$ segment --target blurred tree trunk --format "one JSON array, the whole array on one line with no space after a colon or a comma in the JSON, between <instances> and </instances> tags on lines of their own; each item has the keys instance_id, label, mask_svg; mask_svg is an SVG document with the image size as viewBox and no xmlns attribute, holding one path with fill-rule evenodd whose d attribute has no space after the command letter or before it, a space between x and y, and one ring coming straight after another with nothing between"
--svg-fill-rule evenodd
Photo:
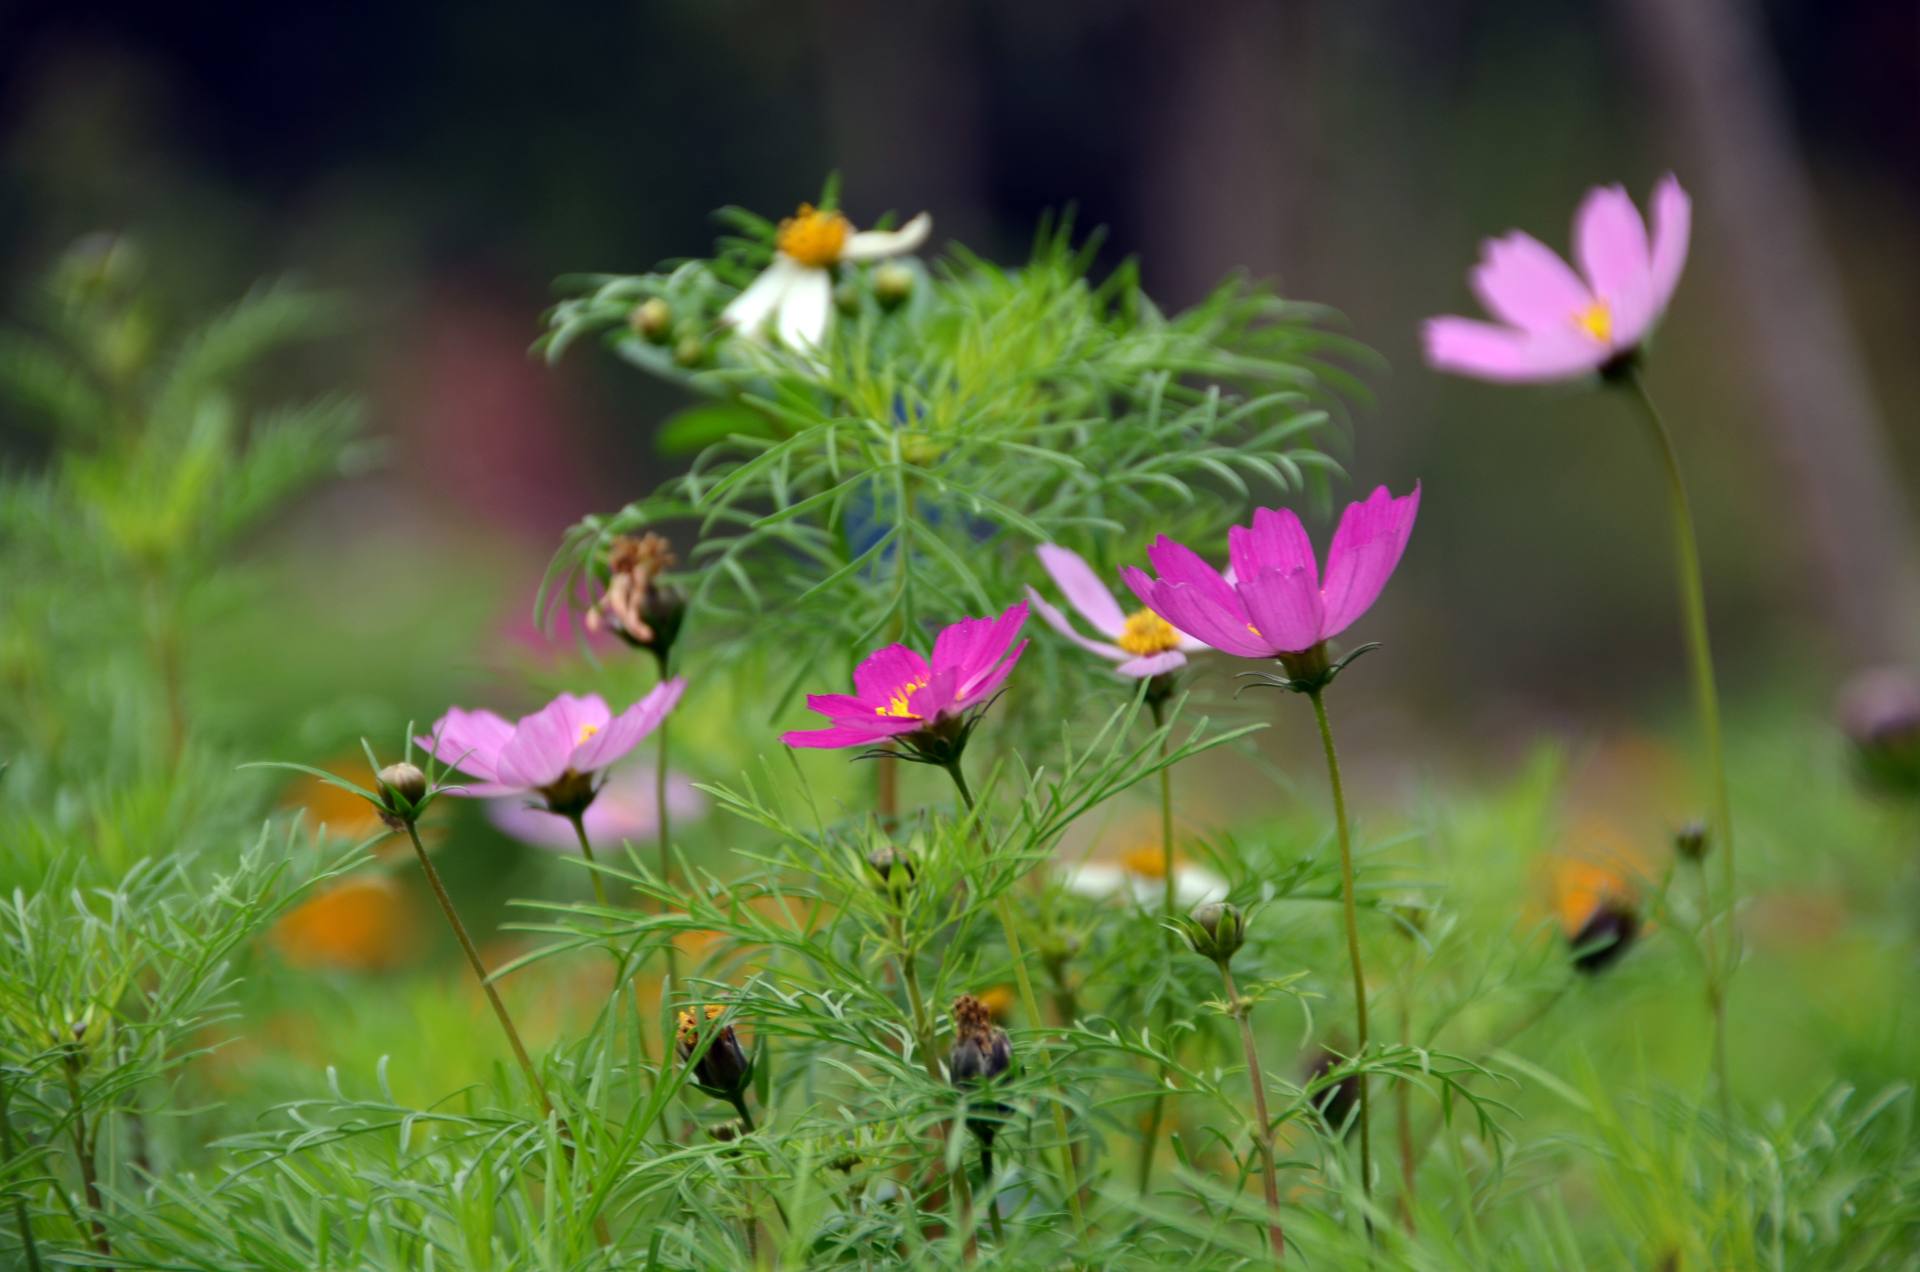
<instances>
[{"instance_id":1,"label":"blurred tree trunk","mask_svg":"<svg viewBox=\"0 0 1920 1272\"><path fill-rule=\"evenodd\" d=\"M1786 469L1794 512L1806 531L1819 595L1846 656L1859 661L1880 661L1914 652L1920 595L1911 512L1887 446L1865 367L1852 335L1832 262L1820 238L1805 171L1795 148L1771 54L1764 44L1756 7L1741 0L1619 0L1661 95L1673 109L1694 169L1702 178L1702 213L1732 260L1741 312L1752 338L1751 374L1763 393L1759 415Z\"/></svg>"}]
</instances>

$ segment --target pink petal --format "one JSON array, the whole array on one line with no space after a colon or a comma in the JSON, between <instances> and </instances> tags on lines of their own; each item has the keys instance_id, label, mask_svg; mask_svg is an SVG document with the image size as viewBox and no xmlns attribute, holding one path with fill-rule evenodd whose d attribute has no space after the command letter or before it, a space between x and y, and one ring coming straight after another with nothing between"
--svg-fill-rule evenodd
<instances>
[{"instance_id":1,"label":"pink petal","mask_svg":"<svg viewBox=\"0 0 1920 1272\"><path fill-rule=\"evenodd\" d=\"M1227 532L1232 569L1237 579L1253 578L1261 569L1271 568L1286 571L1298 568L1306 569L1317 585L1318 572L1311 543L1297 515L1290 509L1259 508L1255 511L1251 528L1233 527Z\"/></svg>"},{"instance_id":2,"label":"pink petal","mask_svg":"<svg viewBox=\"0 0 1920 1272\"><path fill-rule=\"evenodd\" d=\"M1115 644L1093 640L1079 633L1063 613L1044 599L1037 591L1030 587L1027 590L1030 604L1048 626L1080 647L1104 658L1119 660L1129 657L1125 651Z\"/></svg>"},{"instance_id":3,"label":"pink petal","mask_svg":"<svg viewBox=\"0 0 1920 1272\"><path fill-rule=\"evenodd\" d=\"M1394 498L1385 486L1377 488L1365 501L1352 504L1345 510L1328 551L1327 579L1323 592L1325 612L1321 635L1324 639L1335 636L1360 617L1375 601L1395 569L1403 553L1417 514L1421 490L1418 482L1409 496Z\"/></svg>"},{"instance_id":4,"label":"pink petal","mask_svg":"<svg viewBox=\"0 0 1920 1272\"><path fill-rule=\"evenodd\" d=\"M815 694L806 696L806 704L809 709L834 720L862 720L877 715L875 704L851 695L835 694Z\"/></svg>"},{"instance_id":5,"label":"pink petal","mask_svg":"<svg viewBox=\"0 0 1920 1272\"><path fill-rule=\"evenodd\" d=\"M684 692L686 682L683 677L676 677L660 684L575 749L570 766L577 772L587 773L602 769L622 758L647 735L654 731L679 702Z\"/></svg>"},{"instance_id":6,"label":"pink petal","mask_svg":"<svg viewBox=\"0 0 1920 1272\"><path fill-rule=\"evenodd\" d=\"M1667 174L1656 186L1652 196L1651 297L1652 316L1656 318L1666 309L1677 286L1688 255L1691 219L1691 200L1672 174Z\"/></svg>"},{"instance_id":7,"label":"pink petal","mask_svg":"<svg viewBox=\"0 0 1920 1272\"><path fill-rule=\"evenodd\" d=\"M1235 598L1236 611L1230 611L1215 604L1191 584L1162 582L1153 585L1151 609L1178 629L1189 633L1217 650L1243 657L1265 658L1277 650L1248 628L1247 622L1238 611L1241 603Z\"/></svg>"},{"instance_id":8,"label":"pink petal","mask_svg":"<svg viewBox=\"0 0 1920 1272\"><path fill-rule=\"evenodd\" d=\"M903 644L894 644L874 651L855 668L853 677L857 695L871 707L885 706L905 686L924 682L931 672L927 659Z\"/></svg>"},{"instance_id":9,"label":"pink petal","mask_svg":"<svg viewBox=\"0 0 1920 1272\"><path fill-rule=\"evenodd\" d=\"M1029 642L1023 640L1008 655L982 677L967 685L958 693L952 707L962 710L988 698L999 688L1013 671Z\"/></svg>"},{"instance_id":10,"label":"pink petal","mask_svg":"<svg viewBox=\"0 0 1920 1272\"><path fill-rule=\"evenodd\" d=\"M1496 382L1527 383L1572 379L1594 372L1613 355L1610 348L1580 336L1569 325L1565 332L1536 334L1459 317L1448 316L1429 319L1422 330L1428 364L1438 370Z\"/></svg>"},{"instance_id":11,"label":"pink petal","mask_svg":"<svg viewBox=\"0 0 1920 1272\"><path fill-rule=\"evenodd\" d=\"M950 669L959 674L954 699L966 699L975 695L982 679L992 673L1025 622L1029 611L1027 602L1018 602L993 620L971 619L950 626L937 636L932 660L936 673Z\"/></svg>"},{"instance_id":12,"label":"pink petal","mask_svg":"<svg viewBox=\"0 0 1920 1272\"><path fill-rule=\"evenodd\" d=\"M1616 350L1633 347L1645 332L1653 312L1651 266L1646 230L1639 212L1624 189L1618 185L1591 189L1576 213L1574 225L1575 254L1595 296L1605 300L1611 308L1611 345Z\"/></svg>"},{"instance_id":13,"label":"pink petal","mask_svg":"<svg viewBox=\"0 0 1920 1272\"><path fill-rule=\"evenodd\" d=\"M1501 239L1486 242L1481 263L1471 272L1471 286L1489 313L1505 322L1525 330L1550 330L1567 326L1593 299L1589 288L1558 255L1530 235L1516 231Z\"/></svg>"},{"instance_id":14,"label":"pink petal","mask_svg":"<svg viewBox=\"0 0 1920 1272\"><path fill-rule=\"evenodd\" d=\"M1266 566L1254 578L1243 580L1240 587L1251 618L1268 648L1275 652L1295 652L1310 649L1322 639L1322 596L1313 575L1302 566L1287 570Z\"/></svg>"},{"instance_id":15,"label":"pink petal","mask_svg":"<svg viewBox=\"0 0 1920 1272\"><path fill-rule=\"evenodd\" d=\"M444 764L457 766L461 771L489 781L493 780L499 751L513 735L513 724L489 710L468 711L453 706L436 722L431 735L416 738L416 742Z\"/></svg>"},{"instance_id":16,"label":"pink petal","mask_svg":"<svg viewBox=\"0 0 1920 1272\"><path fill-rule=\"evenodd\" d=\"M790 731L782 735L781 742L792 747L818 749L833 749L884 743L900 732L909 732L913 729L889 729L869 728L847 724L842 724L818 730L802 730Z\"/></svg>"},{"instance_id":17,"label":"pink petal","mask_svg":"<svg viewBox=\"0 0 1920 1272\"><path fill-rule=\"evenodd\" d=\"M1102 635L1117 636L1124 627L1124 615L1108 588L1078 554L1052 544L1043 544L1035 550L1042 564L1069 603Z\"/></svg>"},{"instance_id":18,"label":"pink petal","mask_svg":"<svg viewBox=\"0 0 1920 1272\"><path fill-rule=\"evenodd\" d=\"M1134 657L1116 667L1115 671L1122 676L1144 679L1171 672L1185 665L1188 661L1185 654L1176 650Z\"/></svg>"},{"instance_id":19,"label":"pink petal","mask_svg":"<svg viewBox=\"0 0 1920 1272\"><path fill-rule=\"evenodd\" d=\"M1193 550L1162 535L1148 548L1148 556L1163 583L1183 584L1194 588L1208 604L1237 617L1245 615L1244 608L1233 586Z\"/></svg>"},{"instance_id":20,"label":"pink petal","mask_svg":"<svg viewBox=\"0 0 1920 1272\"><path fill-rule=\"evenodd\" d=\"M550 784L564 774L572 757L577 735L571 723L572 705L564 699L557 699L546 707L519 720L512 736L499 753L497 777L501 785L518 789L533 789Z\"/></svg>"}]
</instances>

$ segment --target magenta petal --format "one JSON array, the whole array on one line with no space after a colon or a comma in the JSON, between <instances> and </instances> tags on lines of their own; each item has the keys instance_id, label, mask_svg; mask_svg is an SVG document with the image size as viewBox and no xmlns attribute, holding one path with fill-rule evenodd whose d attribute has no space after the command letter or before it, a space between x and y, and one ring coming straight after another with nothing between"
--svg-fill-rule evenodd
<instances>
[{"instance_id":1,"label":"magenta petal","mask_svg":"<svg viewBox=\"0 0 1920 1272\"><path fill-rule=\"evenodd\" d=\"M1097 632L1110 637L1117 636L1124 627L1124 615L1108 588L1080 556L1064 548L1044 543L1036 549L1036 555L1065 598L1089 623Z\"/></svg>"},{"instance_id":2,"label":"magenta petal","mask_svg":"<svg viewBox=\"0 0 1920 1272\"><path fill-rule=\"evenodd\" d=\"M1297 515L1290 509L1259 508L1254 512L1251 528L1233 527L1228 532L1231 566L1237 579L1251 579L1263 569L1271 568L1286 571L1298 568L1305 568L1317 584L1318 572L1310 540Z\"/></svg>"},{"instance_id":3,"label":"magenta petal","mask_svg":"<svg viewBox=\"0 0 1920 1272\"><path fill-rule=\"evenodd\" d=\"M1652 232L1650 273L1651 277L1651 304L1654 318L1665 311L1677 286L1687 258L1690 238L1691 208L1690 199L1672 174L1668 174L1655 186L1651 206Z\"/></svg>"},{"instance_id":4,"label":"magenta petal","mask_svg":"<svg viewBox=\"0 0 1920 1272\"><path fill-rule=\"evenodd\" d=\"M782 735L781 742L792 747L818 749L834 749L866 745L876 745L888 741L898 731L878 730L843 724L817 730L802 730L790 731Z\"/></svg>"},{"instance_id":5,"label":"magenta petal","mask_svg":"<svg viewBox=\"0 0 1920 1272\"><path fill-rule=\"evenodd\" d=\"M993 620L974 620L948 628L937 638L933 661L936 673L949 668L958 673L954 700L966 700L977 696L981 681L994 672L1026 620L1029 610L1026 602L1018 602ZM948 642L948 634L963 626L971 628L956 641Z\"/></svg>"},{"instance_id":6,"label":"magenta petal","mask_svg":"<svg viewBox=\"0 0 1920 1272\"><path fill-rule=\"evenodd\" d=\"M532 789L550 784L566 772L573 752L577 735L570 723L573 712L572 703L557 698L545 708L519 720L513 735L500 751L496 774L501 785L521 789Z\"/></svg>"},{"instance_id":7,"label":"magenta petal","mask_svg":"<svg viewBox=\"0 0 1920 1272\"><path fill-rule=\"evenodd\" d=\"M493 779L499 751L513 735L513 725L495 713L486 710L468 711L455 707L449 709L435 724L431 735L417 738L418 743L443 764L455 766L464 772L489 781Z\"/></svg>"},{"instance_id":8,"label":"magenta petal","mask_svg":"<svg viewBox=\"0 0 1920 1272\"><path fill-rule=\"evenodd\" d=\"M1421 490L1418 482L1408 496L1394 499L1385 486L1377 488L1365 501L1354 503L1346 509L1329 548L1324 600L1323 639L1337 635L1357 619L1373 604L1395 569L1403 553L1417 515Z\"/></svg>"},{"instance_id":9,"label":"magenta petal","mask_svg":"<svg viewBox=\"0 0 1920 1272\"><path fill-rule=\"evenodd\" d=\"M806 704L809 709L831 719L860 720L877 715L876 705L854 696L841 694L815 694L806 696Z\"/></svg>"},{"instance_id":10,"label":"magenta petal","mask_svg":"<svg viewBox=\"0 0 1920 1272\"><path fill-rule=\"evenodd\" d=\"M1427 362L1437 370L1497 382L1514 383L1547 382L1569 379L1595 372L1613 353L1609 347L1579 336L1570 325L1563 333L1537 334L1464 318L1449 316L1429 319L1422 330Z\"/></svg>"},{"instance_id":11,"label":"magenta petal","mask_svg":"<svg viewBox=\"0 0 1920 1272\"><path fill-rule=\"evenodd\" d=\"M1240 585L1250 616L1267 646L1277 652L1295 652L1310 649L1322 639L1322 598L1313 576L1303 566L1287 570L1267 567Z\"/></svg>"},{"instance_id":12,"label":"magenta petal","mask_svg":"<svg viewBox=\"0 0 1920 1272\"><path fill-rule=\"evenodd\" d=\"M964 709L988 698L995 693L1013 671L1029 642L1023 640L1002 660L981 677L963 687L954 706L959 709Z\"/></svg>"},{"instance_id":13,"label":"magenta petal","mask_svg":"<svg viewBox=\"0 0 1920 1272\"><path fill-rule=\"evenodd\" d=\"M1194 587L1187 584L1160 582L1154 586L1152 609L1177 629L1186 632L1217 650L1238 656L1259 658L1271 656L1277 649L1249 628L1240 613L1226 610L1214 604ZM1240 604L1236 596L1236 611Z\"/></svg>"},{"instance_id":14,"label":"magenta petal","mask_svg":"<svg viewBox=\"0 0 1920 1272\"><path fill-rule=\"evenodd\" d=\"M597 771L621 759L658 726L680 701L685 689L685 678L676 677L660 684L576 748L569 764L575 771L585 773Z\"/></svg>"},{"instance_id":15,"label":"magenta petal","mask_svg":"<svg viewBox=\"0 0 1920 1272\"><path fill-rule=\"evenodd\" d=\"M853 677L857 695L871 706L883 706L907 685L923 683L930 673L929 665L921 655L902 644L893 644L874 651L855 668Z\"/></svg>"},{"instance_id":16,"label":"magenta petal","mask_svg":"<svg viewBox=\"0 0 1920 1272\"><path fill-rule=\"evenodd\" d=\"M1126 652L1112 643L1093 640L1085 636L1075 629L1069 619L1058 609L1045 600L1037 591L1029 587L1028 594L1029 603L1047 625L1060 634L1087 651L1109 659L1123 659L1127 657Z\"/></svg>"},{"instance_id":17,"label":"magenta petal","mask_svg":"<svg viewBox=\"0 0 1920 1272\"><path fill-rule=\"evenodd\" d=\"M1523 330L1552 330L1568 326L1593 298L1589 289L1562 258L1530 235L1516 231L1503 238L1485 243L1482 260L1469 279L1477 297L1492 316Z\"/></svg>"},{"instance_id":18,"label":"magenta petal","mask_svg":"<svg viewBox=\"0 0 1920 1272\"><path fill-rule=\"evenodd\" d=\"M1631 348L1645 332L1653 312L1651 266L1646 230L1639 212L1623 188L1617 185L1590 190L1576 214L1574 229L1575 252L1594 294L1611 307L1611 344L1614 349Z\"/></svg>"},{"instance_id":19,"label":"magenta petal","mask_svg":"<svg viewBox=\"0 0 1920 1272\"><path fill-rule=\"evenodd\" d=\"M1190 548L1169 539L1165 535L1157 537L1148 550L1149 560L1158 572L1162 583L1182 584L1194 588L1201 598L1214 607L1237 617L1245 613L1235 589L1210 565Z\"/></svg>"}]
</instances>

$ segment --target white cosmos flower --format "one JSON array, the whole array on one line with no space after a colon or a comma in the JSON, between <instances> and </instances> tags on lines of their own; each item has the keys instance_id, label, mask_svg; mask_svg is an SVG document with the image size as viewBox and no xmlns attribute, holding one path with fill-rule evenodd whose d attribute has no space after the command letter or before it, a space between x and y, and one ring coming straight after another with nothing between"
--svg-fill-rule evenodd
<instances>
[{"instance_id":1,"label":"white cosmos flower","mask_svg":"<svg viewBox=\"0 0 1920 1272\"><path fill-rule=\"evenodd\" d=\"M1140 848L1117 860L1090 860L1067 868L1061 877L1065 888L1075 894L1101 900L1125 897L1144 907L1157 907L1164 899L1164 878L1160 848ZM1228 881L1209 869L1175 858L1174 868L1175 902L1184 911L1209 901L1225 899L1230 889Z\"/></svg>"},{"instance_id":2,"label":"white cosmos flower","mask_svg":"<svg viewBox=\"0 0 1920 1272\"><path fill-rule=\"evenodd\" d=\"M1150 678L1176 670L1187 662L1187 653L1209 650L1209 646L1180 632L1153 611L1143 608L1125 614L1110 592L1083 558L1070 550L1053 544L1042 544L1035 553L1067 601L1105 640L1092 640L1080 633L1065 615L1030 586L1027 590L1033 607L1050 627L1086 650L1118 664L1114 671L1125 677Z\"/></svg>"},{"instance_id":3,"label":"white cosmos flower","mask_svg":"<svg viewBox=\"0 0 1920 1272\"><path fill-rule=\"evenodd\" d=\"M794 216L779 223L773 262L722 310L721 320L745 338L765 342L770 331L787 347L797 350L817 349L825 338L833 310L831 268L839 263L872 261L913 252L927 239L931 230L931 217L923 212L896 230L855 231L843 214L802 204Z\"/></svg>"}]
</instances>

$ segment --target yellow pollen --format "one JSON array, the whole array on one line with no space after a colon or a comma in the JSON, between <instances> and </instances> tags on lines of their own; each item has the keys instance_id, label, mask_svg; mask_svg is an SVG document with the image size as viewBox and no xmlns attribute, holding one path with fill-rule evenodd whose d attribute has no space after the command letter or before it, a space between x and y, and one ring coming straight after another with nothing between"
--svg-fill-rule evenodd
<instances>
[{"instance_id":1,"label":"yellow pollen","mask_svg":"<svg viewBox=\"0 0 1920 1272\"><path fill-rule=\"evenodd\" d=\"M835 211L816 210L809 204L802 204L794 216L783 220L778 227L776 242L778 250L802 265L814 268L826 268L838 262L851 232L851 227L845 216Z\"/></svg>"},{"instance_id":2,"label":"yellow pollen","mask_svg":"<svg viewBox=\"0 0 1920 1272\"><path fill-rule=\"evenodd\" d=\"M1138 656L1168 652L1178 647L1178 634L1168 622L1150 610L1142 609L1126 617L1123 629L1116 641L1120 648L1131 654Z\"/></svg>"},{"instance_id":3,"label":"yellow pollen","mask_svg":"<svg viewBox=\"0 0 1920 1272\"><path fill-rule=\"evenodd\" d=\"M1145 878L1160 879L1165 877L1165 863L1162 849L1156 846L1143 846L1129 851L1121 859L1123 867L1130 873Z\"/></svg>"},{"instance_id":4,"label":"yellow pollen","mask_svg":"<svg viewBox=\"0 0 1920 1272\"><path fill-rule=\"evenodd\" d=\"M581 726L576 742L576 746L584 743L600 731L600 726L589 723Z\"/></svg>"},{"instance_id":5,"label":"yellow pollen","mask_svg":"<svg viewBox=\"0 0 1920 1272\"><path fill-rule=\"evenodd\" d=\"M918 718L917 713L912 710L910 704L913 694L927 685L923 679L905 684L896 690L885 705L875 708L876 715L894 718Z\"/></svg>"},{"instance_id":6,"label":"yellow pollen","mask_svg":"<svg viewBox=\"0 0 1920 1272\"><path fill-rule=\"evenodd\" d=\"M1613 319L1610 307L1605 300L1597 299L1574 315L1574 323L1583 333L1602 344L1610 344L1613 330Z\"/></svg>"}]
</instances>

